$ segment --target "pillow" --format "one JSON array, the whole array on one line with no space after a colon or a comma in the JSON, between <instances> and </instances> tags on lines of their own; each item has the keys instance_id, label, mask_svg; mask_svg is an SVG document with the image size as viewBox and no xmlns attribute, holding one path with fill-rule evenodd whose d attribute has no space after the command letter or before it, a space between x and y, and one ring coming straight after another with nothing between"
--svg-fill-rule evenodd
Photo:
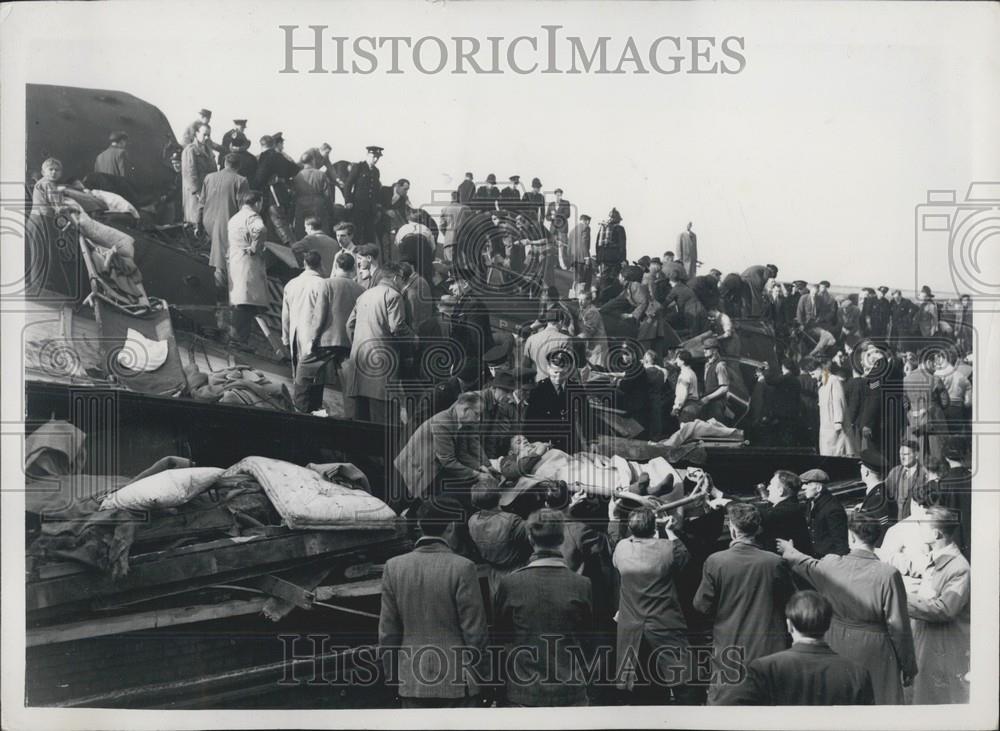
<instances>
[{"instance_id":1,"label":"pillow","mask_svg":"<svg viewBox=\"0 0 1000 731\"><path fill-rule=\"evenodd\" d=\"M123 509L140 511L176 507L184 504L215 483L224 469L212 467L196 467L167 470L131 483L104 498L101 504L101 509Z\"/></svg>"}]
</instances>

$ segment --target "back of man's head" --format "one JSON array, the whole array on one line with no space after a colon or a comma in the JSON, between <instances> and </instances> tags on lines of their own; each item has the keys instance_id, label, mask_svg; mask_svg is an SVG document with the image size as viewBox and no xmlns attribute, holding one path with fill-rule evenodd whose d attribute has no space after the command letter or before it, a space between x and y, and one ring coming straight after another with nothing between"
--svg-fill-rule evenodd
<instances>
[{"instance_id":1,"label":"back of man's head","mask_svg":"<svg viewBox=\"0 0 1000 731\"><path fill-rule=\"evenodd\" d=\"M481 510L486 510L493 509L499 506L500 498L500 492L498 488L489 484L477 484L474 488L472 494L472 501L473 505Z\"/></svg>"},{"instance_id":2,"label":"back of man's head","mask_svg":"<svg viewBox=\"0 0 1000 731\"><path fill-rule=\"evenodd\" d=\"M303 260L307 267L312 270L319 270L322 265L322 258L319 252L310 250L305 253Z\"/></svg>"},{"instance_id":3,"label":"back of man's head","mask_svg":"<svg viewBox=\"0 0 1000 731\"><path fill-rule=\"evenodd\" d=\"M417 514L419 530L426 536L442 536L450 525L458 521L462 520L463 512L461 505L458 501L449 497L439 496L421 503Z\"/></svg>"},{"instance_id":4,"label":"back of man's head","mask_svg":"<svg viewBox=\"0 0 1000 731\"><path fill-rule=\"evenodd\" d=\"M530 515L527 522L527 530L530 542L535 548L554 549L560 549L564 539L564 516L560 511L549 508L541 508Z\"/></svg>"},{"instance_id":5,"label":"back of man's head","mask_svg":"<svg viewBox=\"0 0 1000 731\"><path fill-rule=\"evenodd\" d=\"M850 533L854 535L857 540L870 548L875 547L882 535L883 530L881 525L876 517L864 511L856 510L849 519L849 523L848 528Z\"/></svg>"},{"instance_id":6,"label":"back of man's head","mask_svg":"<svg viewBox=\"0 0 1000 731\"><path fill-rule=\"evenodd\" d=\"M954 542L957 530L960 525L959 515L954 511L942 506L935 505L926 508L926 515L925 519L930 527L934 530L941 532L943 538L946 543L950 544Z\"/></svg>"},{"instance_id":7,"label":"back of man's head","mask_svg":"<svg viewBox=\"0 0 1000 731\"><path fill-rule=\"evenodd\" d=\"M342 251L336 256L335 263L338 269L345 272L353 272L356 266L356 262L354 256L348 252Z\"/></svg>"},{"instance_id":8,"label":"back of man's head","mask_svg":"<svg viewBox=\"0 0 1000 731\"><path fill-rule=\"evenodd\" d=\"M761 516L759 511L756 506L746 503L732 502L727 505L727 510L729 518L730 524L740 536L751 538L758 534L761 528Z\"/></svg>"},{"instance_id":9,"label":"back of man's head","mask_svg":"<svg viewBox=\"0 0 1000 731\"><path fill-rule=\"evenodd\" d=\"M816 639L822 639L830 626L833 612L831 603L818 592L810 590L796 592L786 603L785 615L797 632L805 636Z\"/></svg>"}]
</instances>

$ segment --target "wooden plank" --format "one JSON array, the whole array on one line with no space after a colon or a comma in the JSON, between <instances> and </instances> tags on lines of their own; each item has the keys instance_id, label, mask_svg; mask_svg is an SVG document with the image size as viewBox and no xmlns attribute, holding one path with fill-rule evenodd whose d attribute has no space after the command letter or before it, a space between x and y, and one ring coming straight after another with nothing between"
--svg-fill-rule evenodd
<instances>
[{"instance_id":1,"label":"wooden plank","mask_svg":"<svg viewBox=\"0 0 1000 731\"><path fill-rule=\"evenodd\" d=\"M198 579L208 579L208 583L216 581L218 576L259 569L257 575L270 572L278 565L291 563L327 554L333 554L389 541L397 535L395 531L347 531L292 532L282 536L227 539L134 557L129 574L115 582L108 575L92 572L30 583L26 588L26 610L31 611L64 603L86 601L99 596L113 595L154 586L161 587L175 582L189 584Z\"/></svg>"},{"instance_id":2,"label":"wooden plank","mask_svg":"<svg viewBox=\"0 0 1000 731\"><path fill-rule=\"evenodd\" d=\"M319 601L325 601L334 598L351 598L377 596L381 593L382 578L374 578L365 580L317 587L314 591L315 599ZM482 564L477 566L477 572L480 579L484 579L488 576L489 566Z\"/></svg>"},{"instance_id":3,"label":"wooden plank","mask_svg":"<svg viewBox=\"0 0 1000 731\"><path fill-rule=\"evenodd\" d=\"M211 605L196 605L178 608L162 609L33 629L27 631L26 645L30 647L163 627L213 620L260 612L269 597L255 597L251 599L229 601Z\"/></svg>"},{"instance_id":4,"label":"wooden plank","mask_svg":"<svg viewBox=\"0 0 1000 731\"><path fill-rule=\"evenodd\" d=\"M334 598L367 597L380 595L382 579L378 578L341 584L318 587L314 592L316 600L324 601Z\"/></svg>"},{"instance_id":5,"label":"wooden plank","mask_svg":"<svg viewBox=\"0 0 1000 731\"><path fill-rule=\"evenodd\" d=\"M287 660L171 682L129 688L56 702L50 707L126 707L131 708L190 707L201 698L236 688L245 688L250 685L276 687L276 679L294 674L297 668L323 667L321 664L343 658L348 662L360 651L375 652L371 646L363 645L319 654L314 657Z\"/></svg>"}]
</instances>

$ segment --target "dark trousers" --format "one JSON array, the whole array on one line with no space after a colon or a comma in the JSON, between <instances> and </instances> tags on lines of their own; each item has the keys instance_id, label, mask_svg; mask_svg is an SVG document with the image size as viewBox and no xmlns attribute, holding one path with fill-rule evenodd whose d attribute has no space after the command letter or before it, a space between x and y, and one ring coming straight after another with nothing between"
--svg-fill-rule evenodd
<instances>
[{"instance_id":1,"label":"dark trousers","mask_svg":"<svg viewBox=\"0 0 1000 731\"><path fill-rule=\"evenodd\" d=\"M327 375L331 367L339 372L339 367L349 351L345 348L332 348L319 348L299 360L296 365L292 391L293 402L297 410L304 413L310 413L323 407L323 392L329 379Z\"/></svg>"},{"instance_id":2,"label":"dark trousers","mask_svg":"<svg viewBox=\"0 0 1000 731\"><path fill-rule=\"evenodd\" d=\"M398 402L359 396L350 397L344 396L345 418L351 418L363 421L384 424L394 423L398 422Z\"/></svg>"},{"instance_id":3,"label":"dark trousers","mask_svg":"<svg viewBox=\"0 0 1000 731\"><path fill-rule=\"evenodd\" d=\"M355 227L355 241L361 244L372 243L378 243L376 228L376 215L375 211L363 210L355 208L352 216Z\"/></svg>"},{"instance_id":4,"label":"dark trousers","mask_svg":"<svg viewBox=\"0 0 1000 731\"><path fill-rule=\"evenodd\" d=\"M233 308L232 315L232 338L240 343L245 344L249 341L250 335L255 321L255 317L259 314L261 308L255 305L237 305Z\"/></svg>"}]
</instances>

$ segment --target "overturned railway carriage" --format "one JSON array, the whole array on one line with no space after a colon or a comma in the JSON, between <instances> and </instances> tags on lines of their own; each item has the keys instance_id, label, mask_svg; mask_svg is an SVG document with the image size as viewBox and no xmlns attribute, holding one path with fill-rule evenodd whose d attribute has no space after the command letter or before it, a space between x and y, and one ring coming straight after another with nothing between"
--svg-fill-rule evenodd
<instances>
[{"instance_id":1,"label":"overturned railway carriage","mask_svg":"<svg viewBox=\"0 0 1000 731\"><path fill-rule=\"evenodd\" d=\"M410 529L384 514L376 521L368 509L321 522L283 499L309 485L330 499L390 499L394 490L392 460L404 444L406 428L297 414L289 409L290 368L275 351L275 313L265 316L252 353L232 354L219 339L220 310L206 248L180 227L104 222L134 240L134 257L148 301L141 309L123 307L92 265L93 248L79 232L29 218L26 254L28 322L22 345L26 354L27 526L27 703L34 705L112 707L387 706L392 700L380 684L351 689L350 701L327 685L289 682L316 676L318 664L336 674L359 662L371 668L382 564L413 545ZM154 201L170 180L161 150L176 139L160 110L129 94L100 90L28 85L27 183L46 157L58 157L70 178L85 176L112 128L129 132L141 200ZM746 444L740 438L705 444L706 469L724 492L745 494L779 467L800 471L822 466L848 501L858 492L854 460L818 457L813 449L768 449ZM185 468L215 469L213 481L189 501L121 511L103 500L137 478ZM512 333L537 316L538 302L523 292L491 301L493 329ZM738 323L744 348L740 369L775 360L772 335L748 323ZM269 258L273 301L280 307L282 283L296 272L286 251L276 244ZM137 370L129 342L167 342L160 367ZM632 461L662 457L655 444L623 440L621 451ZM257 472L247 457L272 465L276 473ZM327 402L337 415L340 394L328 388ZM568 288L567 272L555 271L561 292ZM609 420L604 438L620 438ZM315 637L289 645L289 636Z\"/></svg>"}]
</instances>

